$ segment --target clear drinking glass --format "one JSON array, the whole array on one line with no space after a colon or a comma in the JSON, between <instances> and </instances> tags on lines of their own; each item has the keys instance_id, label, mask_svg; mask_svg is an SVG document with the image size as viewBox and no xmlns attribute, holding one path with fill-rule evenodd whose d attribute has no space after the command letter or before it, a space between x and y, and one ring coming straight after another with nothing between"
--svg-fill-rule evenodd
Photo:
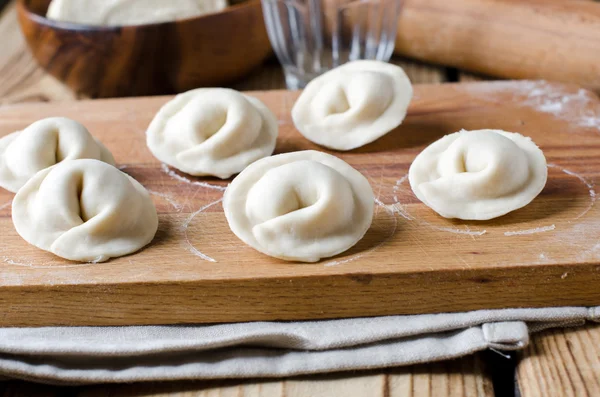
<instances>
[{"instance_id":1,"label":"clear drinking glass","mask_svg":"<svg viewBox=\"0 0 600 397\"><path fill-rule=\"evenodd\" d=\"M287 86L291 89L303 88L311 79L333 68L351 60L364 59L389 60L393 52L396 34L396 28L402 0L262 0L264 20L272 46L285 72Z\"/></svg>"}]
</instances>

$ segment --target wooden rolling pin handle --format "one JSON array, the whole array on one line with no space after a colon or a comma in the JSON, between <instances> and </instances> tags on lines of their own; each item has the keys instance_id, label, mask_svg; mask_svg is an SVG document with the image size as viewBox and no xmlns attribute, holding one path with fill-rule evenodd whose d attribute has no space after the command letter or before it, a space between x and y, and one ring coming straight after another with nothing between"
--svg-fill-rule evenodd
<instances>
[{"instance_id":1,"label":"wooden rolling pin handle","mask_svg":"<svg viewBox=\"0 0 600 397\"><path fill-rule=\"evenodd\" d=\"M421 60L455 67L497 77L520 79L544 79L577 84L600 92L600 3L584 0L432 0L406 0L399 22L395 52L404 55Z\"/></svg>"}]
</instances>

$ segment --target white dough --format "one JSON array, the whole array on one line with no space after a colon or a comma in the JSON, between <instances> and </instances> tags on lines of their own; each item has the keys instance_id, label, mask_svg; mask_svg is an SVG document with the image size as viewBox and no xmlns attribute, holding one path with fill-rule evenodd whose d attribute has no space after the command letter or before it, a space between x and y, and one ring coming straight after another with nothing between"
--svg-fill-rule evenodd
<instances>
[{"instance_id":1,"label":"white dough","mask_svg":"<svg viewBox=\"0 0 600 397\"><path fill-rule=\"evenodd\" d=\"M52 0L47 11L47 18L54 20L83 24L105 26L136 25L171 21L198 16L207 13L219 11L227 7L227 0L101 0Z\"/></svg>"},{"instance_id":2,"label":"white dough","mask_svg":"<svg viewBox=\"0 0 600 397\"><path fill-rule=\"evenodd\" d=\"M135 252L149 243L157 231L158 221L156 210L148 193L141 184L112 166L97 160L83 159L62 162L53 167L40 171L23 186L16 195L12 204L12 219L17 232L30 244L66 259L77 261L91 261L98 262Z\"/></svg>"},{"instance_id":3,"label":"white dough","mask_svg":"<svg viewBox=\"0 0 600 397\"><path fill-rule=\"evenodd\" d=\"M224 195L223 208L231 230L246 244L267 255L291 261L316 262L321 258L334 256L347 250L361 239L371 225L373 215L374 197L370 184L362 174L337 157L317 151L301 151L272 156L255 162L238 175L228 187Z\"/></svg>"},{"instance_id":4,"label":"white dough","mask_svg":"<svg viewBox=\"0 0 600 397\"><path fill-rule=\"evenodd\" d=\"M344 64L312 80L306 87L292 109L292 118L297 129L310 141L329 148L339 150L349 150L360 147L374 141L400 125L404 119L413 93L410 81L401 67L378 61L359 60Z\"/></svg>"},{"instance_id":5,"label":"white dough","mask_svg":"<svg viewBox=\"0 0 600 397\"><path fill-rule=\"evenodd\" d=\"M161 161L189 174L198 176L211 175L224 179L243 170L247 166L257 160L273 153L278 133L278 122L273 113L258 99L244 95L234 90L221 88L205 88L190 91L179 95L162 107L150 125L147 132L147 144L154 156Z\"/></svg>"},{"instance_id":6,"label":"white dough","mask_svg":"<svg viewBox=\"0 0 600 397\"><path fill-rule=\"evenodd\" d=\"M76 121L65 118L56 117L41 120L34 123L24 129L0 138L0 186L12 192L16 192L34 175L39 171L52 166L61 161L86 158L100 160L114 166L114 158L107 148L98 141L94 139L85 127Z\"/></svg>"},{"instance_id":7,"label":"white dough","mask_svg":"<svg viewBox=\"0 0 600 397\"><path fill-rule=\"evenodd\" d=\"M498 217L525 206L533 200L544 188L547 178L547 169L546 160L543 153L530 138L514 133L497 130L485 130L467 131L463 130L446 136L431 144L416 157L409 170L409 180L413 191L419 199L443 217L470 220L486 220Z\"/></svg>"}]
</instances>

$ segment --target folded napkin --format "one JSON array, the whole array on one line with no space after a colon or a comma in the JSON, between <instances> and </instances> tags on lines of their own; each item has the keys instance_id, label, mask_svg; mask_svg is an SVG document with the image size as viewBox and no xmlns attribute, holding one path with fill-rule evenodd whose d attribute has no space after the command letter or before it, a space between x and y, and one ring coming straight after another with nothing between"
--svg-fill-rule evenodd
<instances>
[{"instance_id":1,"label":"folded napkin","mask_svg":"<svg viewBox=\"0 0 600 397\"><path fill-rule=\"evenodd\" d=\"M485 349L512 350L523 348L528 344L529 333L552 327L579 325L587 320L600 321L600 308L563 307L559 308L486 310L473 312L296 322L261 322L209 325L88 327L0 328L0 377L15 378L57 384L74 384L198 379L279 377L296 375L379 368L428 362L458 357Z\"/></svg>"}]
</instances>

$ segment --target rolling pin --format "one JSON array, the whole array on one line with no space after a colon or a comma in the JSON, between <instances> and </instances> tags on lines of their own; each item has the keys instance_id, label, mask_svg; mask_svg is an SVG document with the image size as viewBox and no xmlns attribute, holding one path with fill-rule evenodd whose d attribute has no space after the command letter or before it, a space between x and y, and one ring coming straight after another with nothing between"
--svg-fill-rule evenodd
<instances>
[{"instance_id":1,"label":"rolling pin","mask_svg":"<svg viewBox=\"0 0 600 397\"><path fill-rule=\"evenodd\" d=\"M425 61L451 66L470 71L503 78L522 79L542 79L573 83L600 92L600 4L587 0L406 0L399 21L395 53Z\"/></svg>"}]
</instances>

